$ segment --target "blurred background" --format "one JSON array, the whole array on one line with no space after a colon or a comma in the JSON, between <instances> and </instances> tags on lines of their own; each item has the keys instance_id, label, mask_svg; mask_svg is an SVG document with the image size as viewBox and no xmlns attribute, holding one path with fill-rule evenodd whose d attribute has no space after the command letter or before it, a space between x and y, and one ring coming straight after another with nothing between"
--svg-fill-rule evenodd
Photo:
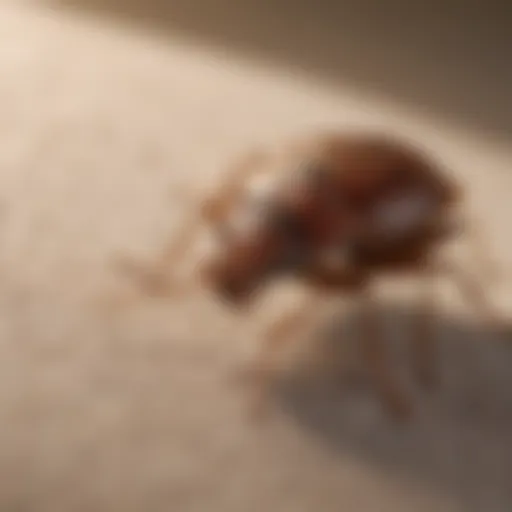
<instances>
[{"instance_id":1,"label":"blurred background","mask_svg":"<svg viewBox=\"0 0 512 512\"><path fill-rule=\"evenodd\" d=\"M285 511L510 511L512 505L512 348L494 333L487 332L449 289L441 288L437 327L441 342L439 386L428 394L410 382L406 360L408 319L418 312L410 299L382 303L398 372L418 406L411 425L397 427L385 416L364 378L346 382L340 379L345 362L358 374L360 368L349 338L354 322L349 311L327 312L321 329L310 336L339 351L339 368L312 373L296 370L276 393L276 416L261 428L250 424L244 416L244 393L228 378L256 341L262 318L234 319L199 289L176 302L143 298L111 271L112 255L130 253L151 259L234 157L247 150L327 127L375 127L404 135L429 148L467 185L474 213L482 220L493 253L507 273L512 261L508 224L511 213L512 49L512 8L507 1L361 1L152 0L3 0L0 4L0 185L1 257L0 331L0 509L7 511ZM512 290L505 278L488 292L506 317L512 310Z\"/></svg>"}]
</instances>

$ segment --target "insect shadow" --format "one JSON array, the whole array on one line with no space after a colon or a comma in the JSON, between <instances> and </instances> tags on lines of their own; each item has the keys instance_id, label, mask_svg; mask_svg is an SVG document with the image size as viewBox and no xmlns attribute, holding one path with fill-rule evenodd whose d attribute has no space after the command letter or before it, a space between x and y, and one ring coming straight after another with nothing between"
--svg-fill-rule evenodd
<instances>
[{"instance_id":1,"label":"insect shadow","mask_svg":"<svg viewBox=\"0 0 512 512\"><path fill-rule=\"evenodd\" d=\"M385 304L381 310L392 356L390 360L414 401L415 415L406 424L398 425L389 419L372 393L361 392L361 384L366 385L367 380L349 378L361 375L357 355L357 314L334 315L320 332L315 333L316 348L328 354L329 365L318 372L306 371L306 365L297 364L277 384L276 395L277 403L288 416L313 437L339 456L355 456L387 471L396 472L448 493L470 510L495 510L496 503L507 504L503 510L512 510L512 487L509 482L512 471L512 346L505 341L509 333L498 335L467 321L447 316L436 316L438 378L435 387L429 390L423 389L412 379L411 364L408 360L407 323L421 310L397 304Z\"/></svg>"}]
</instances>

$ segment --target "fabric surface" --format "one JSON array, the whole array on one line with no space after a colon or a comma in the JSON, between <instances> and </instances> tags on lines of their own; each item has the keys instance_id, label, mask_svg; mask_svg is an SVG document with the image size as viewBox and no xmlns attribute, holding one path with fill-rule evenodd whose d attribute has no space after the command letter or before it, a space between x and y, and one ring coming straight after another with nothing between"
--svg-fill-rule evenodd
<instances>
[{"instance_id":1,"label":"fabric surface","mask_svg":"<svg viewBox=\"0 0 512 512\"><path fill-rule=\"evenodd\" d=\"M512 354L447 285L441 287L436 327L440 334L440 385L429 394L411 382L406 339L416 297L398 285L388 287L382 303L394 368L417 403L417 416L409 426L396 427L386 417L362 372L353 335L357 325L349 307L331 311L319 301L320 320L309 336L311 348L290 347L290 364L275 395L275 416L259 427L247 422L245 389L232 380L233 373L254 348L262 326L298 300L297 290L277 290L255 313L237 318L220 306L205 290L193 288L175 300L153 300L137 294L113 269L113 256L131 254L150 261L219 178L230 160L251 147L273 144L324 126L371 126L406 134L430 147L470 187L472 203L497 260L509 271L512 254L509 231L512 156L509 145L465 125L452 125L424 109L411 110L341 82L333 88L314 78L244 59L242 54L181 37L171 30L159 35L137 23L127 26L37 1L0 3L0 176L2 284L0 298L0 510L7 512L138 511L214 512L407 511L467 511L504 512L512 508L512 370ZM488 292L504 313L512 311L510 288L506 276ZM199 245L178 269L185 274L201 254ZM475 270L465 247L453 249ZM218 6L205 2L203 9L219 12ZM388 295L407 297L397 306Z\"/></svg>"}]
</instances>

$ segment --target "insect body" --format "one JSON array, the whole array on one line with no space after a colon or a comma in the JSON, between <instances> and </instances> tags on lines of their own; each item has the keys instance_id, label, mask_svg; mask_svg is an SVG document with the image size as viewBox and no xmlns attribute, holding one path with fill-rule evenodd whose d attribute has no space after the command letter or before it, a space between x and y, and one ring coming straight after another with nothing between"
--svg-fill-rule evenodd
<instances>
[{"instance_id":1,"label":"insect body","mask_svg":"<svg viewBox=\"0 0 512 512\"><path fill-rule=\"evenodd\" d=\"M280 277L292 277L302 282L310 292L301 308L271 325L263 340L262 356L254 363L263 375L277 349L302 329L329 296L348 293L365 304L363 320L361 324L363 350L376 387L388 409L398 417L410 412L410 404L386 364L384 351L372 306L373 300L371 285L375 279L388 272L411 272L427 283L440 274L450 274L463 289L466 298L491 319L495 316L480 287L456 266L439 260L440 249L458 233L457 228L463 212L461 188L440 167L415 148L386 136L355 133L327 134L298 142L273 152L257 154L248 158L235 168L215 194L203 202L198 215L194 215L181 233L164 252L162 261L171 266L186 254L198 228L208 226L217 239L216 250L203 260L200 271L203 284L232 306L248 306L260 291ZM433 340L422 335L427 330L423 324L418 329L413 345L419 377L425 382L433 381ZM261 389L266 389L269 377L260 379Z\"/></svg>"}]
</instances>

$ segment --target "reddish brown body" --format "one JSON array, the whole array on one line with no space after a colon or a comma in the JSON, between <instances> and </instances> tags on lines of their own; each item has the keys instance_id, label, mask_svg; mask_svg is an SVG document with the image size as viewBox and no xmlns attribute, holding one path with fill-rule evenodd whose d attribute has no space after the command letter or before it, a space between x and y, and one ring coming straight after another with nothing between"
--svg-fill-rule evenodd
<instances>
[{"instance_id":1,"label":"reddish brown body","mask_svg":"<svg viewBox=\"0 0 512 512\"><path fill-rule=\"evenodd\" d=\"M201 270L202 283L233 305L247 305L259 289L281 275L291 275L309 287L310 295L303 307L271 326L264 339L262 354L256 365L258 370L265 370L274 352L307 322L322 298L332 294L349 293L362 299L368 306L361 325L363 350L374 381L385 403L396 416L405 416L410 410L410 404L387 367L383 348L371 305L370 286L374 278L388 272L408 272L428 280L444 271L454 275L468 298L491 318L493 314L477 284L461 274L458 267L438 261L438 249L453 236L452 222L462 199L461 189L441 168L423 153L409 145L386 136L348 133L341 133L305 139L273 152L261 152L250 155L233 169L226 182L214 196L204 202L199 216L194 216L178 238L164 252L163 261L171 264L187 251L197 228L207 225L219 235L219 250L203 263ZM231 218L237 220L247 202L247 185L251 178L265 172L280 177L263 196L267 207L259 218L237 230L229 227ZM433 340L423 319L419 323L413 345L419 378L425 383L433 381ZM324 252L341 249L348 253L333 266L326 262ZM388 218L389 208L404 199L411 199L409 209ZM149 282L145 274L145 285L160 286L168 282L162 274L155 274ZM418 214L414 208L424 200L428 206ZM265 389L270 379L262 377L260 391ZM290 254L299 258L289 263ZM432 309L433 301L428 300L428 308Z\"/></svg>"},{"instance_id":2,"label":"reddish brown body","mask_svg":"<svg viewBox=\"0 0 512 512\"><path fill-rule=\"evenodd\" d=\"M323 248L356 238L353 258L337 277L323 267L321 261L312 261L300 269L296 276L317 285L346 286L356 277L361 287L375 275L386 270L423 265L434 246L447 236L448 218L461 195L455 183L417 150L393 140L377 136L343 134L319 139L315 144L302 146L298 151L276 155L260 162L260 168L272 164L272 158L282 158L282 172L290 174L276 187L274 200L299 227L306 249L321 254ZM269 227L251 236L234 238L223 245L218 256L210 265L206 273L211 286L233 302L246 299L260 279L271 259L286 249L287 233ZM392 202L394 197L412 193L424 194L432 198L435 222L410 230L397 239L389 240L374 229L376 205L384 201ZM216 209L211 209L209 221L222 224L233 205L221 195ZM321 171L322 186L316 187L301 176L301 166L309 166L312 173Z\"/></svg>"}]
</instances>

